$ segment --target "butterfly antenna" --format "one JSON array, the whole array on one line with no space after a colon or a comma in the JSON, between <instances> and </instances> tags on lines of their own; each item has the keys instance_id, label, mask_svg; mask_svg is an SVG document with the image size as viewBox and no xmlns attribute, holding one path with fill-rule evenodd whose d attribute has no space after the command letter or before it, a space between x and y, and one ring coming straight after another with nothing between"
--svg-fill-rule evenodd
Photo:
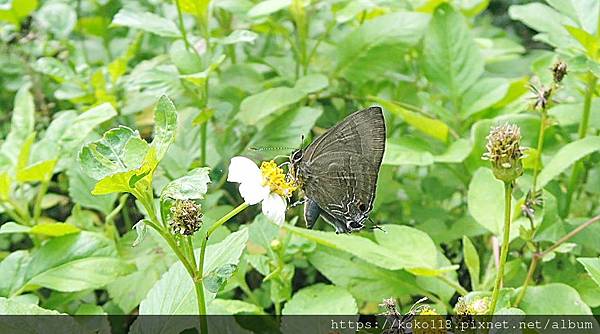
<instances>
[{"instance_id":1,"label":"butterfly antenna","mask_svg":"<svg viewBox=\"0 0 600 334\"><path fill-rule=\"evenodd\" d=\"M388 232L384 229L370 218L369 216L368 219L368 220L374 225L370 227L371 230L375 230L376 229L380 230L385 233L387 233Z\"/></svg>"},{"instance_id":2,"label":"butterfly antenna","mask_svg":"<svg viewBox=\"0 0 600 334\"><path fill-rule=\"evenodd\" d=\"M255 151L269 151L286 150L293 150L296 148L287 147L283 147L251 147L248 149Z\"/></svg>"}]
</instances>

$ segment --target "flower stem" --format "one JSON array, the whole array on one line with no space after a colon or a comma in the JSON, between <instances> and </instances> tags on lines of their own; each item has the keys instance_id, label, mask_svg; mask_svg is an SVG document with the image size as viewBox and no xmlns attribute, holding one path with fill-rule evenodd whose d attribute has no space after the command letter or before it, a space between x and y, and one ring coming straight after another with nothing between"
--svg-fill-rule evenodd
<instances>
[{"instance_id":1,"label":"flower stem","mask_svg":"<svg viewBox=\"0 0 600 334\"><path fill-rule=\"evenodd\" d=\"M569 240L588 227L597 222L600 221L600 215L599 215L592 218L579 226L561 238L557 241L551 246L542 252L536 253L533 254L527 276L524 281L521 289L517 298L515 302L514 307L518 307L524 296L530 281L531 281L539 260L542 259L551 252L553 251L565 242Z\"/></svg>"},{"instance_id":2,"label":"flower stem","mask_svg":"<svg viewBox=\"0 0 600 334\"><path fill-rule=\"evenodd\" d=\"M588 73L586 92L584 99L584 102L581 121L578 132L579 139L585 138L588 130L591 110L591 104L595 91L597 83L597 78L593 73ZM566 217L569 213L573 195L577 187L581 168L583 168L582 164L578 161L573 167L572 173L569 179L565 204L562 211L562 217Z\"/></svg>"},{"instance_id":3,"label":"flower stem","mask_svg":"<svg viewBox=\"0 0 600 334\"><path fill-rule=\"evenodd\" d=\"M500 261L498 271L496 278L495 285L492 295L492 299L490 307L490 313L493 314L495 310L498 299L499 293L502 283L505 265L507 257L510 232L511 216L512 182L504 182L505 196L504 228L503 233L503 241L501 247Z\"/></svg>"},{"instance_id":4,"label":"flower stem","mask_svg":"<svg viewBox=\"0 0 600 334\"><path fill-rule=\"evenodd\" d=\"M248 203L243 203L228 213L211 226L206 233L206 236L202 240L198 264L198 268L193 278L197 300L201 326L201 333L203 334L207 333L207 322L205 317L206 313L206 306L203 283L204 263L207 243L210 236L217 228L248 207Z\"/></svg>"},{"instance_id":5,"label":"flower stem","mask_svg":"<svg viewBox=\"0 0 600 334\"><path fill-rule=\"evenodd\" d=\"M541 166L541 160L545 131L545 125L547 117L546 109L541 111L540 127L537 145L537 156L535 160L533 174L532 191L532 195L535 195L537 186L537 181L539 173Z\"/></svg>"}]
</instances>

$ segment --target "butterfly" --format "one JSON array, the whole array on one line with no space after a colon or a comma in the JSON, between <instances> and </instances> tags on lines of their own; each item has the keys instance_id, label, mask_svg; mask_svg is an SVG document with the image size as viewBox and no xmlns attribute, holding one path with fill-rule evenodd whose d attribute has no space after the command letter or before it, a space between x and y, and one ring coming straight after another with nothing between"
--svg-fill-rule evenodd
<instances>
[{"instance_id":1,"label":"butterfly","mask_svg":"<svg viewBox=\"0 0 600 334\"><path fill-rule=\"evenodd\" d=\"M385 150L386 128L382 109L375 106L353 113L318 137L307 147L293 152L290 158L290 173L304 193L304 216L308 228L312 228L320 215L336 229L336 233L348 233L362 229L373 207L378 176Z\"/></svg>"}]
</instances>

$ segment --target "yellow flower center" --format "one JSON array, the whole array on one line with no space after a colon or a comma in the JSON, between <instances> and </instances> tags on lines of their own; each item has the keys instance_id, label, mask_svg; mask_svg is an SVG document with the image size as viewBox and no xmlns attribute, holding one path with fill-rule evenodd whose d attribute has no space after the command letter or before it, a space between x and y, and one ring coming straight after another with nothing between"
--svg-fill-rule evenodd
<instances>
[{"instance_id":1,"label":"yellow flower center","mask_svg":"<svg viewBox=\"0 0 600 334\"><path fill-rule=\"evenodd\" d=\"M425 307L420 313L419 311L419 315L438 315L437 311L434 309L429 307Z\"/></svg>"},{"instance_id":2,"label":"yellow flower center","mask_svg":"<svg viewBox=\"0 0 600 334\"><path fill-rule=\"evenodd\" d=\"M292 194L297 188L297 186L293 180L289 180L283 170L272 160L263 162L260 167L261 173L263 177L263 185L268 185L271 191L285 198L289 198Z\"/></svg>"}]
</instances>

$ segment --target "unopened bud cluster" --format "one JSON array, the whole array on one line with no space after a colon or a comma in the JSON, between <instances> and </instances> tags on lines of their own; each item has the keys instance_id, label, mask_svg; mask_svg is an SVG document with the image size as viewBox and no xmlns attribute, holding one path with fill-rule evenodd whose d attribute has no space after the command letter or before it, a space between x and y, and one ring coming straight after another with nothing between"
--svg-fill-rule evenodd
<instances>
[{"instance_id":1,"label":"unopened bud cluster","mask_svg":"<svg viewBox=\"0 0 600 334\"><path fill-rule=\"evenodd\" d=\"M170 225L174 234L190 235L199 230L202 224L202 214L200 205L191 200L176 200L174 204L170 209Z\"/></svg>"},{"instance_id":2,"label":"unopened bud cluster","mask_svg":"<svg viewBox=\"0 0 600 334\"><path fill-rule=\"evenodd\" d=\"M464 297L460 297L454 307L455 314L460 316L481 315L486 315L489 311L489 307L490 301L488 297L478 298L468 301Z\"/></svg>"},{"instance_id":3,"label":"unopened bud cluster","mask_svg":"<svg viewBox=\"0 0 600 334\"><path fill-rule=\"evenodd\" d=\"M513 124L506 124L494 127L493 126L487 138L486 151L482 158L488 160L492 163L492 169L495 177L500 180L506 182L511 182L515 180L523 174L523 170L522 161L524 149L520 146L521 136L519 127Z\"/></svg>"},{"instance_id":4,"label":"unopened bud cluster","mask_svg":"<svg viewBox=\"0 0 600 334\"><path fill-rule=\"evenodd\" d=\"M558 84L559 83L563 80L564 76L568 74L567 68L567 64L560 60L553 65L551 69L553 74L553 78L554 82Z\"/></svg>"}]
</instances>

